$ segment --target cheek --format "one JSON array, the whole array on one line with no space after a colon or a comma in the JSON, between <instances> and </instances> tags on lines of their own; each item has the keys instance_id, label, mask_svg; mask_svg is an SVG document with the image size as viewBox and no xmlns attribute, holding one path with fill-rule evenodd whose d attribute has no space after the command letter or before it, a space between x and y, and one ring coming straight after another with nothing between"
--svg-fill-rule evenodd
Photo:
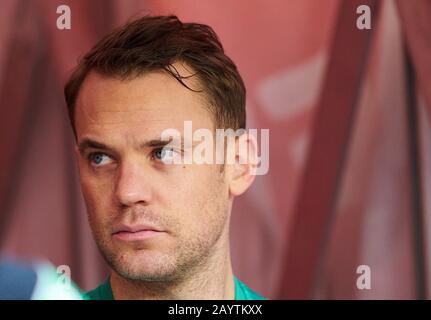
<instances>
[{"instance_id":1,"label":"cheek","mask_svg":"<svg viewBox=\"0 0 431 320\"><path fill-rule=\"evenodd\" d=\"M195 226L205 227L205 225L220 218L223 214L220 210L228 200L228 189L218 170L216 172L212 167L206 166L202 166L198 168L188 168L189 172L185 175L180 184L171 186L165 196L171 198L169 202L177 217L181 224L191 229Z\"/></svg>"},{"instance_id":2,"label":"cheek","mask_svg":"<svg viewBox=\"0 0 431 320\"><path fill-rule=\"evenodd\" d=\"M99 179L93 175L92 175L87 172L82 172L81 170L80 180L83 196L87 205L88 213L93 215L100 211L104 211L109 205L110 201L109 201L111 193L111 185L108 181Z\"/></svg>"}]
</instances>

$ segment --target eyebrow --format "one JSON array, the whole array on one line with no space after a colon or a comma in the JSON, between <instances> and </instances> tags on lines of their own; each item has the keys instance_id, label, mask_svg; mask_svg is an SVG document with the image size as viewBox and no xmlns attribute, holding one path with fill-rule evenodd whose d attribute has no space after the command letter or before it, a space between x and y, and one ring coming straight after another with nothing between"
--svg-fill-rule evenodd
<instances>
[{"instance_id":1,"label":"eyebrow","mask_svg":"<svg viewBox=\"0 0 431 320\"><path fill-rule=\"evenodd\" d=\"M115 151L115 148L108 145L89 138L85 138L80 142L78 147L81 154L85 152L86 149L98 149L110 151ZM154 148L155 147L163 147L170 143L172 140L172 138L168 140L154 139L152 139L144 142L139 145L139 149L147 148L150 147Z\"/></svg>"}]
</instances>

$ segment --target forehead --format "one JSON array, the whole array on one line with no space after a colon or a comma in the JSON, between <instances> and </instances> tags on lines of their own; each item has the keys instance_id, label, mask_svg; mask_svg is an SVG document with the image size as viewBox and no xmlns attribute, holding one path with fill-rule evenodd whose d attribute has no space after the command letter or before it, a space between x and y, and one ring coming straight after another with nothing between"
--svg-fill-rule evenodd
<instances>
[{"instance_id":1,"label":"forehead","mask_svg":"<svg viewBox=\"0 0 431 320\"><path fill-rule=\"evenodd\" d=\"M202 128L214 128L213 118L208 109L208 103L203 92L195 92L186 88L170 75L163 71L154 71L130 80L124 80L103 76L94 72L89 73L82 86L76 102L75 117L75 125L78 137L85 135L96 136L100 138L121 138L128 137L133 139L145 134L152 135L159 135L164 129L173 128L182 131L184 121L192 120L193 129ZM194 89L201 89L197 80L185 79L186 84ZM176 66L182 76L190 72L180 66Z\"/></svg>"}]
</instances>

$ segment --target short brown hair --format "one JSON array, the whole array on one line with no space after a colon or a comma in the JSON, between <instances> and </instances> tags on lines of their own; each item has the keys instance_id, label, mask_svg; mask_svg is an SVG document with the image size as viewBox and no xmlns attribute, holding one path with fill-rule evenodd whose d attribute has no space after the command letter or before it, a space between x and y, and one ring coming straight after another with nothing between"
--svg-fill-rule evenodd
<instances>
[{"instance_id":1,"label":"short brown hair","mask_svg":"<svg viewBox=\"0 0 431 320\"><path fill-rule=\"evenodd\" d=\"M75 135L74 116L75 103L82 84L90 71L94 71L100 74L119 78L124 80L140 76L146 72L163 69L187 88L194 91L183 82L183 77L173 68L173 63L180 61L191 67L200 81L214 115L217 127L237 129L245 129L246 123L245 98L246 90L242 79L235 65L230 58L226 55L218 37L210 26L197 23L183 23L175 16L146 16L130 22L110 33L97 43L79 62L65 86L64 92L70 118Z\"/></svg>"}]
</instances>

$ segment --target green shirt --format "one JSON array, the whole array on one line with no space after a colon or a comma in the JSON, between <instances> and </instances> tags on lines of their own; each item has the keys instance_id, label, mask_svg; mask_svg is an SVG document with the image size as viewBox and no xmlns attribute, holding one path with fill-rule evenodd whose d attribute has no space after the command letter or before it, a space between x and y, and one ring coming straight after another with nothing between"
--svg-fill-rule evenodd
<instances>
[{"instance_id":1,"label":"green shirt","mask_svg":"<svg viewBox=\"0 0 431 320\"><path fill-rule=\"evenodd\" d=\"M109 277L107 280L95 289L84 294L84 299L89 300L114 300L110 284ZM264 300L264 298L249 288L242 282L234 276L235 292L235 300Z\"/></svg>"}]
</instances>

